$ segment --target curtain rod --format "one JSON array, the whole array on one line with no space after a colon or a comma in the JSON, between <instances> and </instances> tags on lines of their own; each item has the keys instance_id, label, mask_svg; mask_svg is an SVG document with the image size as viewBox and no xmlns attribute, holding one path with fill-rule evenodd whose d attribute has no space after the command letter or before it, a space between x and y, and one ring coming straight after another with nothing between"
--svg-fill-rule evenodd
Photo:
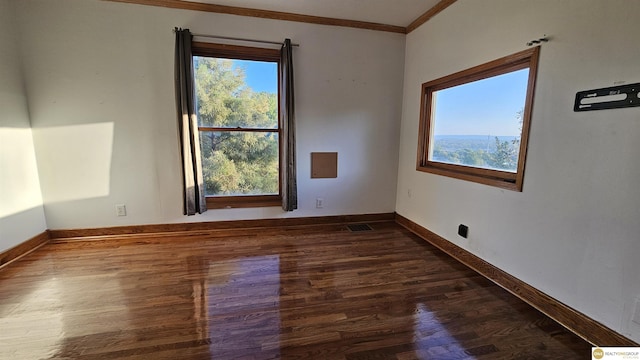
<instances>
[{"instance_id":1,"label":"curtain rod","mask_svg":"<svg viewBox=\"0 0 640 360\"><path fill-rule=\"evenodd\" d=\"M262 43L278 45L283 45L283 43L281 42L271 41L259 40L243 38L232 37L222 36L213 35L197 34L193 33L192 35L195 37L199 37L212 38L228 40L240 41L249 42ZM297 47L301 45L292 43L291 45Z\"/></svg>"}]
</instances>

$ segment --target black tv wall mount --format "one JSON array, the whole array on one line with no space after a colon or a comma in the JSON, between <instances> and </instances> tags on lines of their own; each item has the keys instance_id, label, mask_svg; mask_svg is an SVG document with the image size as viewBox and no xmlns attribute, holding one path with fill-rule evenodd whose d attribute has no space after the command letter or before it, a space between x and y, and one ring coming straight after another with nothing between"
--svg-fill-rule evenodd
<instances>
[{"instance_id":1,"label":"black tv wall mount","mask_svg":"<svg viewBox=\"0 0 640 360\"><path fill-rule=\"evenodd\" d=\"M622 85L611 87L577 92L574 105L574 112L620 108L640 106L640 83Z\"/></svg>"}]
</instances>

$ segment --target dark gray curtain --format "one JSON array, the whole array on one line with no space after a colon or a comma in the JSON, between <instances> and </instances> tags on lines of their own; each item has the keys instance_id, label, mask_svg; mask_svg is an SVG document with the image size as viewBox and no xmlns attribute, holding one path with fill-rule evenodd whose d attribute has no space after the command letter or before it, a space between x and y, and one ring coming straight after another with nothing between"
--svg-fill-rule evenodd
<instances>
[{"instance_id":1,"label":"dark gray curtain","mask_svg":"<svg viewBox=\"0 0 640 360\"><path fill-rule=\"evenodd\" d=\"M186 216L206 212L206 201L204 192L198 128L195 106L195 93L193 80L193 69L191 45L192 36L189 30L176 28L175 57L175 67L174 71L175 79L177 114L182 165L183 183L183 211Z\"/></svg>"},{"instance_id":2,"label":"dark gray curtain","mask_svg":"<svg viewBox=\"0 0 640 360\"><path fill-rule=\"evenodd\" d=\"M281 171L282 207L284 211L292 211L297 209L297 190L295 144L295 121L294 98L294 85L292 55L292 47L290 39L286 39L281 50L281 59L280 63L282 68L280 83L281 88L280 95L280 104L283 142L283 151L281 151L283 171Z\"/></svg>"}]
</instances>

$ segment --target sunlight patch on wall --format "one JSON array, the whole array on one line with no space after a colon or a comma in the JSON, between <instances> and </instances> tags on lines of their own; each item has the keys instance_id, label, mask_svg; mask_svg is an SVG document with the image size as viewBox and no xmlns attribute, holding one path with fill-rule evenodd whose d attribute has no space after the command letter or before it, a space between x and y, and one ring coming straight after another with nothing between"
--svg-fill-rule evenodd
<instances>
[{"instance_id":1,"label":"sunlight patch on wall","mask_svg":"<svg viewBox=\"0 0 640 360\"><path fill-rule=\"evenodd\" d=\"M30 128L0 128L0 190L0 219L42 205L42 199L35 155L33 148L32 132Z\"/></svg>"},{"instance_id":2,"label":"sunlight patch on wall","mask_svg":"<svg viewBox=\"0 0 640 360\"><path fill-rule=\"evenodd\" d=\"M114 123L110 122L33 129L44 204L58 202L94 198L109 195L111 162L112 157L114 130Z\"/></svg>"}]
</instances>

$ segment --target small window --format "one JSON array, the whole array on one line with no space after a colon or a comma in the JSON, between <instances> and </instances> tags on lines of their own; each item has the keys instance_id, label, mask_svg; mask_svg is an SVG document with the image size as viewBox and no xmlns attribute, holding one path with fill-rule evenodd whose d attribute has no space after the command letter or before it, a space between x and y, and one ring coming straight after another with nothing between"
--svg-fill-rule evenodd
<instances>
[{"instance_id":1,"label":"small window","mask_svg":"<svg viewBox=\"0 0 640 360\"><path fill-rule=\"evenodd\" d=\"M417 170L522 192L528 136L539 52L539 47L531 49L422 84Z\"/></svg>"},{"instance_id":2,"label":"small window","mask_svg":"<svg viewBox=\"0 0 640 360\"><path fill-rule=\"evenodd\" d=\"M280 180L280 136L278 82L280 50L202 43L193 43L193 59L196 96L196 108L198 116L203 174L208 208L272 206L281 205Z\"/></svg>"}]
</instances>

